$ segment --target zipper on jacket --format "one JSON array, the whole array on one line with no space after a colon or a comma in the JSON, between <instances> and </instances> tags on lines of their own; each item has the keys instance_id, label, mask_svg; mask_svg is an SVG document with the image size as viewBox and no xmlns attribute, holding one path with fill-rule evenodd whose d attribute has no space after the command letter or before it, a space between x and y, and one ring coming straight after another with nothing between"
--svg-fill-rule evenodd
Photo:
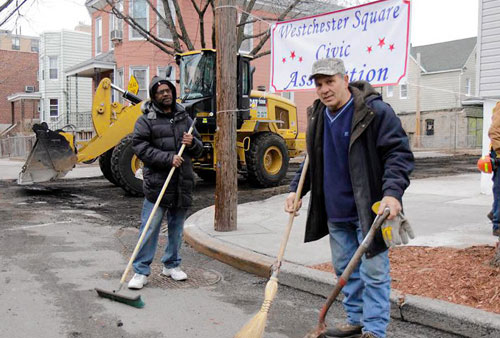
<instances>
[{"instance_id":1,"label":"zipper on jacket","mask_svg":"<svg viewBox=\"0 0 500 338\"><path fill-rule=\"evenodd\" d=\"M175 153L176 155L178 151L178 143L176 131L174 118L170 118L170 122L174 137L174 141Z\"/></svg>"}]
</instances>

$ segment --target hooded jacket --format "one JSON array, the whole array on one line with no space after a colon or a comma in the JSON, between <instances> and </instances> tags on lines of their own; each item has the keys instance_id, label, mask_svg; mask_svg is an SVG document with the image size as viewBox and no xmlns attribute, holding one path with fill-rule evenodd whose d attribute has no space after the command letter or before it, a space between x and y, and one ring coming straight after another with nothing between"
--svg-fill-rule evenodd
<instances>
[{"instance_id":1,"label":"hooded jacket","mask_svg":"<svg viewBox=\"0 0 500 338\"><path fill-rule=\"evenodd\" d=\"M348 155L349 159L349 170L357 212L363 235L366 236L375 216L371 209L372 204L386 196L393 196L401 202L404 191L409 185L409 176L414 166L414 158L409 146L408 139L399 119L389 105L382 101L381 97L368 82L361 81L350 83L349 88L354 100L354 112L351 125L351 132ZM323 186L323 142L324 114L325 106L318 98L308 110L307 149L310 161L308 170L301 197L311 190L305 235L305 242L313 241L321 238L328 234L328 218L326 213ZM387 249L379 230L366 255L371 257ZM296 192L302 165L290 185L290 191Z\"/></svg>"},{"instance_id":2,"label":"hooded jacket","mask_svg":"<svg viewBox=\"0 0 500 338\"><path fill-rule=\"evenodd\" d=\"M169 81L154 76L149 88L151 99L143 102L141 108L143 113L136 122L133 134L132 146L135 153L144 164L143 173L143 189L146 199L152 203L156 201L172 166L173 159L182 145L183 133L188 131L193 121L183 107L175 102L176 94L176 87ZM203 149L200 134L194 129L193 134L194 136L192 146L186 147L182 157L184 161L180 167L176 169L172 178L167 188L160 204L163 207L171 207L186 208L192 205L192 195L194 188L194 173L191 158L201 156ZM171 90L173 99L171 112L166 114L154 100L156 91L160 84L167 84Z\"/></svg>"},{"instance_id":3,"label":"hooded jacket","mask_svg":"<svg viewBox=\"0 0 500 338\"><path fill-rule=\"evenodd\" d=\"M496 105L493 110L492 117L492 122L488 132L488 135L491 141L491 146L494 151L495 151L496 155L496 157L499 157L500 153L500 102L497 102Z\"/></svg>"}]
</instances>

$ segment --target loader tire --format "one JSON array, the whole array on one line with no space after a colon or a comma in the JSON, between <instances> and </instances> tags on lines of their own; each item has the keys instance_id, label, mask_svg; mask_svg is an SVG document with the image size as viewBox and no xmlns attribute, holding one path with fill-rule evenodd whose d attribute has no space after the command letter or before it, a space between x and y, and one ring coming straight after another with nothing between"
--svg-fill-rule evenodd
<instances>
[{"instance_id":1,"label":"loader tire","mask_svg":"<svg viewBox=\"0 0 500 338\"><path fill-rule=\"evenodd\" d=\"M101 171L106 179L113 184L119 187L119 183L114 179L111 166L111 161L112 155L114 148L111 148L111 149L99 156L99 164Z\"/></svg>"},{"instance_id":2,"label":"loader tire","mask_svg":"<svg viewBox=\"0 0 500 338\"><path fill-rule=\"evenodd\" d=\"M253 137L250 145L250 149L246 152L247 176L250 184L260 187L270 187L279 185L282 180L286 175L289 163L289 159L287 147L283 138L276 134L269 132L264 132Z\"/></svg>"},{"instance_id":3,"label":"loader tire","mask_svg":"<svg viewBox=\"0 0 500 338\"><path fill-rule=\"evenodd\" d=\"M111 163L113 176L116 181L119 182L119 186L132 196L143 196L143 181L135 177L135 172L142 164L133 151L132 146L132 135L128 135L122 139L118 145L113 150Z\"/></svg>"},{"instance_id":4,"label":"loader tire","mask_svg":"<svg viewBox=\"0 0 500 338\"><path fill-rule=\"evenodd\" d=\"M195 172L202 180L209 183L213 183L216 182L216 171L212 170L199 170Z\"/></svg>"}]
</instances>

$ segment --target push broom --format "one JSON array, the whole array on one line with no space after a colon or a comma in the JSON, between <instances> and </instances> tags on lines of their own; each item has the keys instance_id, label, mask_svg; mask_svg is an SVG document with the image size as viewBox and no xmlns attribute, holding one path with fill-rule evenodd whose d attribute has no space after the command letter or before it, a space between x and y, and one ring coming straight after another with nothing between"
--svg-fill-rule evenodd
<instances>
[{"instance_id":1,"label":"push broom","mask_svg":"<svg viewBox=\"0 0 500 338\"><path fill-rule=\"evenodd\" d=\"M120 295L119 293L122 288L126 278L138 253L149 227L172 177L176 168L175 166L172 166L165 182L162 188L146 224L131 256L127 266L121 277L120 284L117 290L108 291L98 288L94 288L100 297L106 298L138 308L142 308L145 304L140 295L134 297L130 297L125 295ZM188 134L192 134L196 121L195 117L189 129ZM177 155L181 157L186 147L183 143Z\"/></svg>"},{"instance_id":2,"label":"push broom","mask_svg":"<svg viewBox=\"0 0 500 338\"><path fill-rule=\"evenodd\" d=\"M272 273L270 278L266 285L264 301L259 312L236 334L234 338L260 338L263 336L266 324L268 313L273 300L276 296L278 285L278 278L279 270L281 266L284 254L291 230L300 198L308 167L310 157L306 156L300 178L293 206L294 212L290 213L289 220L282 239L280 249L275 263L272 268Z\"/></svg>"}]
</instances>

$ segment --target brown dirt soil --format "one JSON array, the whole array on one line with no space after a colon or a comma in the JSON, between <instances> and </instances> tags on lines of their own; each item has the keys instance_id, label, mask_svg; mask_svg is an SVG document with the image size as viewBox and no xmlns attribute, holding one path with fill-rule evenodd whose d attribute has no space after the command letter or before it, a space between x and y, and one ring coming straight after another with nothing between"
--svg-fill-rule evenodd
<instances>
[{"instance_id":1,"label":"brown dirt soil","mask_svg":"<svg viewBox=\"0 0 500 338\"><path fill-rule=\"evenodd\" d=\"M491 246L473 246L465 249L420 247L405 246L391 249L389 254L391 265L392 288L403 293L428 297L465 305L500 314L500 268L495 268L489 264L495 253L495 248ZM333 272L331 263L324 263L311 267L319 270Z\"/></svg>"}]
</instances>

